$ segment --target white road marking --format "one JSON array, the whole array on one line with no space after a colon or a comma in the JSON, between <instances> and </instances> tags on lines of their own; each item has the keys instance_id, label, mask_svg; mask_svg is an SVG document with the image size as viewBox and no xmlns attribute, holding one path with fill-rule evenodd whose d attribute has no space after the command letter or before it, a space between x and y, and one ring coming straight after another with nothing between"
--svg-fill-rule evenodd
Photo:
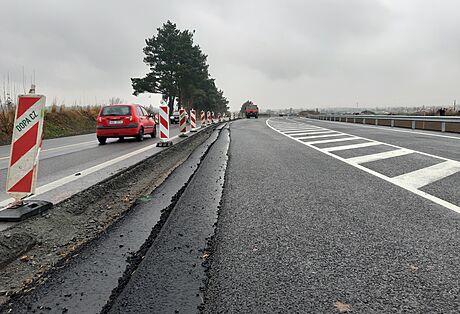
<instances>
[{"instance_id":1,"label":"white road marking","mask_svg":"<svg viewBox=\"0 0 460 314\"><path fill-rule=\"evenodd\" d=\"M460 136L453 136L438 134L431 133L423 132L412 130L405 130L397 129L389 127L370 125L365 125L357 123L345 122L334 121L330 121L314 119L304 118L304 119L312 122L314 121L328 123L341 123L347 126L356 126L368 128L372 128L381 129L385 131L399 132L406 133L417 134L429 136L446 138L460 140ZM435 131L430 131L433 132L437 132Z\"/></svg>"},{"instance_id":2,"label":"white road marking","mask_svg":"<svg viewBox=\"0 0 460 314\"><path fill-rule=\"evenodd\" d=\"M346 145L334 147L325 148L323 149L329 152L342 150L346 150L360 148L368 147L372 146L381 145L380 143L376 142L365 142L367 143L363 143L351 145Z\"/></svg>"},{"instance_id":3,"label":"white road marking","mask_svg":"<svg viewBox=\"0 0 460 314\"><path fill-rule=\"evenodd\" d=\"M85 145L92 143L97 143L97 141L95 140L91 141L90 141L78 143L61 146L47 149L41 150L41 154L42 153L50 151L58 150L62 149L76 146ZM0 160L7 159L10 157L8 156L4 156L6 157L0 157Z\"/></svg>"},{"instance_id":4,"label":"white road marking","mask_svg":"<svg viewBox=\"0 0 460 314\"><path fill-rule=\"evenodd\" d=\"M345 141L358 140L362 138L351 136L347 138L334 139L322 140L311 141L307 142L302 142L304 143L308 143L309 145L313 145L327 143L340 142Z\"/></svg>"},{"instance_id":5,"label":"white road marking","mask_svg":"<svg viewBox=\"0 0 460 314\"><path fill-rule=\"evenodd\" d=\"M318 135L306 136L300 137L296 137L296 139L300 139L302 140L307 139L320 138L324 138L340 136L348 136L348 135L341 133L331 133L329 134Z\"/></svg>"},{"instance_id":6,"label":"white road marking","mask_svg":"<svg viewBox=\"0 0 460 314\"><path fill-rule=\"evenodd\" d=\"M284 133L287 135L305 135L303 134L308 135L308 134L315 135L322 134L335 133L339 133L339 132L328 130L318 130L320 131L316 131L306 132L302 134L292 134Z\"/></svg>"},{"instance_id":7,"label":"white road marking","mask_svg":"<svg viewBox=\"0 0 460 314\"><path fill-rule=\"evenodd\" d=\"M454 161L445 161L445 162L424 168L411 172L392 178L395 182L403 185L407 185L417 189L446 177L460 171L460 162Z\"/></svg>"},{"instance_id":8,"label":"white road marking","mask_svg":"<svg viewBox=\"0 0 460 314\"><path fill-rule=\"evenodd\" d=\"M78 180L87 176L93 173L108 167L122 161L130 158L134 156L142 153L156 147L157 143L156 141L154 144L147 146L129 153L123 155L113 159L91 167L87 169L80 171L80 175L77 176L74 174L68 176L49 183L39 187L37 187L35 194L27 198L28 199L35 197L55 189L60 188L64 185L71 182ZM0 202L0 208L8 205L14 201L13 197ZM178 139L179 135L170 138L170 140Z\"/></svg>"},{"instance_id":9,"label":"white road marking","mask_svg":"<svg viewBox=\"0 0 460 314\"><path fill-rule=\"evenodd\" d=\"M382 174L378 172L365 167L357 163L350 161L352 159L346 159L320 148L313 145L309 142L305 142L303 141L285 134L278 130L269 123L270 119L266 119L266 125L271 129L300 143L334 158L354 167L377 177L383 180L393 184L428 200L460 214L460 206L458 206L428 193L422 191L412 186L400 181L395 180ZM412 151L426 156L437 158L446 161L452 161L457 163L457 161L451 160L443 157L437 156L430 154L417 151ZM399 149L407 149L398 146L381 142L373 141L375 142Z\"/></svg>"},{"instance_id":10,"label":"white road marking","mask_svg":"<svg viewBox=\"0 0 460 314\"><path fill-rule=\"evenodd\" d=\"M324 130L324 128L297 128L295 129L284 129L281 131L287 133L294 132L311 131L320 130Z\"/></svg>"},{"instance_id":11,"label":"white road marking","mask_svg":"<svg viewBox=\"0 0 460 314\"><path fill-rule=\"evenodd\" d=\"M414 151L407 149L397 149L399 150L394 150L386 152L361 156L351 158L347 158L348 161L351 162L359 164L369 162L381 160L389 158L397 157L405 155L412 153L414 153Z\"/></svg>"},{"instance_id":12,"label":"white road marking","mask_svg":"<svg viewBox=\"0 0 460 314\"><path fill-rule=\"evenodd\" d=\"M323 134L327 134L324 132L302 132L300 133L285 133L286 135L293 136L298 136L296 137L301 136L312 135ZM331 132L326 132L329 133Z\"/></svg>"}]
</instances>

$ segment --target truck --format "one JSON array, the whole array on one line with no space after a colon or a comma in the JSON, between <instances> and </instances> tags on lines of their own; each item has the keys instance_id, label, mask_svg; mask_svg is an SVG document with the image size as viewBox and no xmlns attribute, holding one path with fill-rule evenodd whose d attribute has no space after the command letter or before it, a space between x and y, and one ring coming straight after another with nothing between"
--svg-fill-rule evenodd
<instances>
[{"instance_id":1,"label":"truck","mask_svg":"<svg viewBox=\"0 0 460 314\"><path fill-rule=\"evenodd\" d=\"M246 118L248 118L248 119L252 117L257 118L255 119L259 118L259 107L257 107L257 105L252 104L248 104L245 106L244 113L246 114Z\"/></svg>"}]
</instances>

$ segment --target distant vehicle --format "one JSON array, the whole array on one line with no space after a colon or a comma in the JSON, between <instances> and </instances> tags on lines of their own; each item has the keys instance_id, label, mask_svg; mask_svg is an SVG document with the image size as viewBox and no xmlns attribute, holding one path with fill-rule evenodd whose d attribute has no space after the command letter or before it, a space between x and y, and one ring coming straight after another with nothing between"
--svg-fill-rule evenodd
<instances>
[{"instance_id":1,"label":"distant vehicle","mask_svg":"<svg viewBox=\"0 0 460 314\"><path fill-rule=\"evenodd\" d=\"M286 115L283 113L279 113L279 117L284 117Z\"/></svg>"},{"instance_id":2,"label":"distant vehicle","mask_svg":"<svg viewBox=\"0 0 460 314\"><path fill-rule=\"evenodd\" d=\"M246 106L245 110L246 118L255 117L257 120L258 116L259 110L257 105L251 104L250 104Z\"/></svg>"},{"instance_id":3,"label":"distant vehicle","mask_svg":"<svg viewBox=\"0 0 460 314\"><path fill-rule=\"evenodd\" d=\"M179 111L174 111L172 115L170 117L170 123L173 124L179 124Z\"/></svg>"},{"instance_id":4,"label":"distant vehicle","mask_svg":"<svg viewBox=\"0 0 460 314\"><path fill-rule=\"evenodd\" d=\"M97 121L96 133L98 141L102 145L106 143L107 138L117 138L122 139L125 137L134 137L139 141L143 141L145 134L150 134L152 138L156 137L156 126L154 116L153 114L149 114L145 108L139 105L133 104L117 104L102 107L98 116Z\"/></svg>"}]
</instances>

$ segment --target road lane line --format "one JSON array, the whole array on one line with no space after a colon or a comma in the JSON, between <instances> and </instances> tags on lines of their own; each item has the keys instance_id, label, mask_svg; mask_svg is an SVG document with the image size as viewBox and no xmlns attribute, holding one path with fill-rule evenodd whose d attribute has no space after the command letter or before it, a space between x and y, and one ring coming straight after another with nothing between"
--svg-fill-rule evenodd
<instances>
[{"instance_id":1,"label":"road lane line","mask_svg":"<svg viewBox=\"0 0 460 314\"><path fill-rule=\"evenodd\" d=\"M414 153L414 151L407 149L399 149L391 151L361 156L351 158L347 158L348 161L351 162L359 164L369 162L381 160L396 157L403 156L412 153Z\"/></svg>"},{"instance_id":2,"label":"road lane line","mask_svg":"<svg viewBox=\"0 0 460 314\"><path fill-rule=\"evenodd\" d=\"M323 148L324 150L329 152L336 151L353 149L360 148L368 147L372 146L381 145L380 143L371 141L369 142L351 145L346 145L333 147Z\"/></svg>"},{"instance_id":3,"label":"road lane line","mask_svg":"<svg viewBox=\"0 0 460 314\"><path fill-rule=\"evenodd\" d=\"M297 128L295 129L281 129L282 132L287 133L294 132L311 131L320 130L324 130L324 128Z\"/></svg>"},{"instance_id":4,"label":"road lane line","mask_svg":"<svg viewBox=\"0 0 460 314\"><path fill-rule=\"evenodd\" d=\"M313 138L313 136L325 134L330 134L328 135L334 134L347 135L349 134L340 133L342 132L333 131L327 130L329 131L313 132L305 133L305 135L311 135L307 138ZM298 135L300 135L299 133Z\"/></svg>"},{"instance_id":5,"label":"road lane line","mask_svg":"<svg viewBox=\"0 0 460 314\"><path fill-rule=\"evenodd\" d=\"M316 132L316 131L314 132L305 132L289 133L290 134L286 133L285 133L286 135L291 136L297 136L310 135L323 134L325 134L323 133L327 131Z\"/></svg>"},{"instance_id":6,"label":"road lane line","mask_svg":"<svg viewBox=\"0 0 460 314\"><path fill-rule=\"evenodd\" d=\"M456 173L460 171L460 162L452 161L447 161L440 163L411 172L400 175L391 179L400 184L407 185L417 189L434 182Z\"/></svg>"},{"instance_id":7,"label":"road lane line","mask_svg":"<svg viewBox=\"0 0 460 314\"><path fill-rule=\"evenodd\" d=\"M324 138L340 136L348 136L347 134L339 133L331 133L329 134L317 135L307 136L299 137L295 137L296 139L300 139L302 140L307 139L320 138Z\"/></svg>"},{"instance_id":8,"label":"road lane line","mask_svg":"<svg viewBox=\"0 0 460 314\"><path fill-rule=\"evenodd\" d=\"M309 145L313 145L327 143L339 142L346 141L357 140L362 139L362 138L351 136L347 138L334 139L324 140L318 140L314 141L304 142L302 143L308 143ZM343 134L346 135L348 134Z\"/></svg>"},{"instance_id":9,"label":"road lane line","mask_svg":"<svg viewBox=\"0 0 460 314\"><path fill-rule=\"evenodd\" d=\"M354 135L342 132L343 134L356 137L364 140L377 142L387 146L393 147L397 149L407 149L407 148L391 144L382 142L375 140ZM415 152L422 155L435 158L437 159L441 159L446 161L453 160L448 158L438 156L428 153L414 150L414 152ZM274 128L277 132L282 134L285 135L281 132L280 132ZM335 130L329 129L330 131L334 131ZM271 120L269 119L265 121L268 122L266 121ZM338 132L340 131L335 131Z\"/></svg>"},{"instance_id":10,"label":"road lane line","mask_svg":"<svg viewBox=\"0 0 460 314\"><path fill-rule=\"evenodd\" d=\"M329 123L333 124L334 123L340 123L346 126L357 126L361 127L368 128L380 129L386 131L399 132L404 133L417 134L429 136L439 137L453 139L460 140L460 136L453 136L438 134L427 133L413 130L407 130L395 129L388 126L389 127L370 125L365 125L356 123L346 122L332 121L303 118L309 122L314 122L312 121L318 122ZM425 132L437 132L435 131L425 130L427 131ZM399 127L394 127L397 128ZM457 133L452 133L455 134Z\"/></svg>"},{"instance_id":11,"label":"road lane line","mask_svg":"<svg viewBox=\"0 0 460 314\"><path fill-rule=\"evenodd\" d=\"M77 146L90 144L88 143L97 143L97 141L93 140L94 141L90 141L78 143L61 146L47 149L41 150L42 153L50 151L62 149ZM9 157L10 156L6 156L4 157L0 157L0 160L8 159Z\"/></svg>"},{"instance_id":12,"label":"road lane line","mask_svg":"<svg viewBox=\"0 0 460 314\"><path fill-rule=\"evenodd\" d=\"M154 144L150 145L126 154L102 163L91 167L84 170L80 171L78 177L74 174L65 177L36 188L36 193L25 199L33 198L57 188L61 188L65 184L78 180L91 174L97 171L101 170L110 166L117 163L130 158L134 156L156 147L157 143L156 141ZM10 198L0 202L0 208L6 206L15 200L12 198ZM179 135L169 138L172 140L179 138Z\"/></svg>"},{"instance_id":13,"label":"road lane line","mask_svg":"<svg viewBox=\"0 0 460 314\"><path fill-rule=\"evenodd\" d=\"M375 176L383 180L393 184L410 192L426 199L434 203L456 212L460 214L460 207L454 204L420 190L413 187L397 181L380 173L353 162L334 154L331 152L323 151L325 150L310 144L308 142L304 142L295 138L287 136L273 127L269 123L270 119L266 119L266 124L269 128L282 135L290 138L304 145L316 150L356 168ZM452 161L449 159L425 153L414 151L415 152L432 157L449 161ZM385 143L380 143L382 144L400 149L405 149L405 148Z\"/></svg>"}]
</instances>

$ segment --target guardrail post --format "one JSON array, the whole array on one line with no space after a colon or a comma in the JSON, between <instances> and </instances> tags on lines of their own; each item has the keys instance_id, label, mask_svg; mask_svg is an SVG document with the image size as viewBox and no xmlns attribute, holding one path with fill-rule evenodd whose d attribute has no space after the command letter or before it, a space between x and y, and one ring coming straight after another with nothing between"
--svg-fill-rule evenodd
<instances>
[{"instance_id":1,"label":"guardrail post","mask_svg":"<svg viewBox=\"0 0 460 314\"><path fill-rule=\"evenodd\" d=\"M392 119L391 122L391 127L395 127L394 126L395 122L394 124L394 119Z\"/></svg>"},{"instance_id":2,"label":"guardrail post","mask_svg":"<svg viewBox=\"0 0 460 314\"><path fill-rule=\"evenodd\" d=\"M412 129L415 129L416 123L416 122L414 119L412 122Z\"/></svg>"},{"instance_id":3,"label":"guardrail post","mask_svg":"<svg viewBox=\"0 0 460 314\"><path fill-rule=\"evenodd\" d=\"M353 118L353 123L356 123L356 118Z\"/></svg>"},{"instance_id":4,"label":"guardrail post","mask_svg":"<svg viewBox=\"0 0 460 314\"><path fill-rule=\"evenodd\" d=\"M441 131L444 132L445 132L446 127L445 122L441 122Z\"/></svg>"},{"instance_id":5,"label":"guardrail post","mask_svg":"<svg viewBox=\"0 0 460 314\"><path fill-rule=\"evenodd\" d=\"M346 116L345 120L346 124L348 122L348 118Z\"/></svg>"},{"instance_id":6,"label":"guardrail post","mask_svg":"<svg viewBox=\"0 0 460 314\"><path fill-rule=\"evenodd\" d=\"M363 120L362 124L366 124L366 119L364 117Z\"/></svg>"}]
</instances>

